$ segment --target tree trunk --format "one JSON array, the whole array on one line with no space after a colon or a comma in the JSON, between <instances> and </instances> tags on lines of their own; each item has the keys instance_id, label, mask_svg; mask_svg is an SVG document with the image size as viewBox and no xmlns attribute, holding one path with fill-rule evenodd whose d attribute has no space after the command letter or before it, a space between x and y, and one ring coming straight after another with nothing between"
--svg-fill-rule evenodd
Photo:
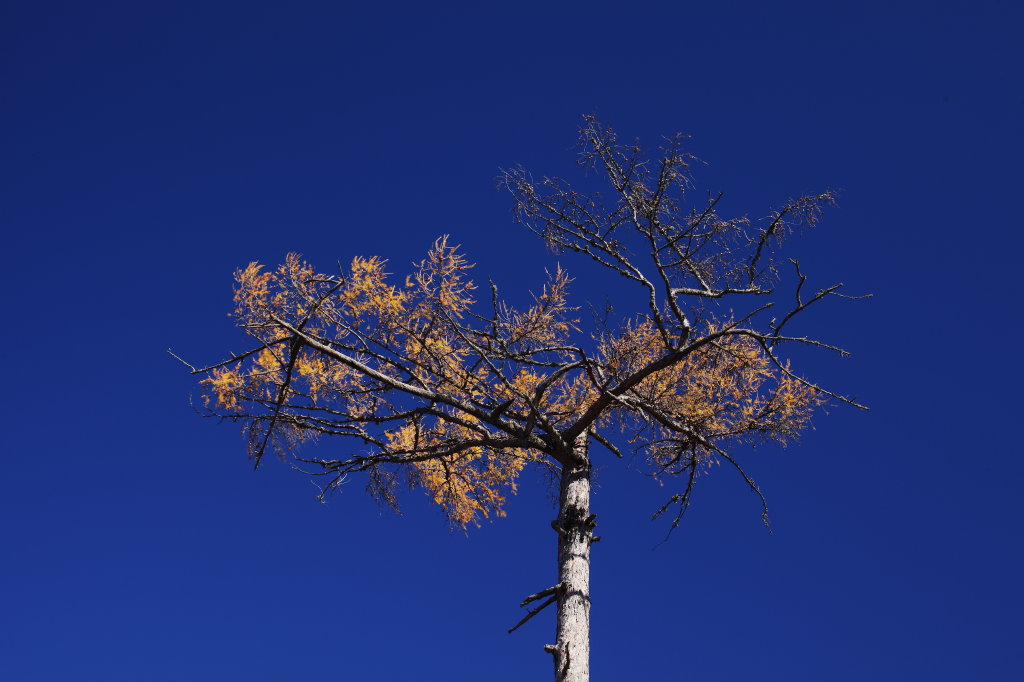
<instances>
[{"instance_id":1,"label":"tree trunk","mask_svg":"<svg viewBox=\"0 0 1024 682\"><path fill-rule=\"evenodd\" d=\"M560 484L559 515L557 520L559 580L561 589L558 593L556 639L553 652L556 682L589 682L590 591L589 587L590 553L594 523L590 510L591 469L587 451L587 437L584 433L575 443L573 464L563 467Z\"/></svg>"}]
</instances>

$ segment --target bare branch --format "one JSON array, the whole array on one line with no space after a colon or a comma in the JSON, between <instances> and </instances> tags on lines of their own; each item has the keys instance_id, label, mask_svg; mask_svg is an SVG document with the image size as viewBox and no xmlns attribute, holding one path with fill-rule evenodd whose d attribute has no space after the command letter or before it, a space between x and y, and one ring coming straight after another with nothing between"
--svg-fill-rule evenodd
<instances>
[{"instance_id":1,"label":"bare branch","mask_svg":"<svg viewBox=\"0 0 1024 682\"><path fill-rule=\"evenodd\" d=\"M553 595L537 607L531 610L515 625L507 631L510 634L516 630L535 616L537 615L547 607L556 602L558 598L557 594Z\"/></svg>"}]
</instances>

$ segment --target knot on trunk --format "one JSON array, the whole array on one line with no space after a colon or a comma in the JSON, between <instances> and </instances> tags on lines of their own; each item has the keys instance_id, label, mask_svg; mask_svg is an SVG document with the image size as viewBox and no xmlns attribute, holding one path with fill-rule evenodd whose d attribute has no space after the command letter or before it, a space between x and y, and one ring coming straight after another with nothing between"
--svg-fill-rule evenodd
<instances>
[{"instance_id":1,"label":"knot on trunk","mask_svg":"<svg viewBox=\"0 0 1024 682\"><path fill-rule=\"evenodd\" d=\"M570 537L574 534L586 537L591 537L594 542L598 539L593 537L593 531L596 526L596 514L585 515L585 511L578 508L566 508L563 513L563 518L560 520L556 519L551 522L551 528L564 537Z\"/></svg>"}]
</instances>

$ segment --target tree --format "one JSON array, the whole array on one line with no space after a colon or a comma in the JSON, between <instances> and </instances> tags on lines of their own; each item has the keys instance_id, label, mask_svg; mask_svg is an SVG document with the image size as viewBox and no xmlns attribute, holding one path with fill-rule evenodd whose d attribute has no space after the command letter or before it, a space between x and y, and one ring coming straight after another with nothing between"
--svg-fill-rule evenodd
<instances>
[{"instance_id":1,"label":"tree","mask_svg":"<svg viewBox=\"0 0 1024 682\"><path fill-rule=\"evenodd\" d=\"M532 608L514 630L548 606L556 604L556 639L550 646L557 682L589 680L589 568L596 518L590 507L592 444L621 459L629 447L658 478L679 480L677 491L655 510L654 518L672 510L671 531L689 507L695 484L712 463L728 462L760 498L767 524L765 499L735 457L737 447L770 440L785 444L804 430L815 410L832 399L861 406L800 376L779 353L786 344L805 344L847 354L838 347L786 332L792 319L828 296L842 296L839 283L806 296L805 277L796 260L780 271L778 248L797 227L814 225L833 196L830 192L790 200L760 223L719 216L720 194L689 208L688 156L681 135L669 138L657 163L644 162L638 145L620 145L612 131L586 116L581 132L581 165L598 171L611 187L610 199L581 192L557 177L536 181L521 168L502 173L502 184L513 196L518 220L558 252L579 253L635 285L642 307L615 327L599 320L585 330L567 295L571 278L557 266L530 307L521 310L502 302L493 282L481 307L465 256L443 236L401 284L390 282L382 259L357 257L338 274L322 274L293 253L274 271L253 262L236 273L235 319L255 341L251 350L201 370L209 413L242 422L256 466L268 449L293 460L307 473L322 478L321 497L345 484L353 474L365 474L368 490L382 503L397 508L399 486L424 489L455 526L468 527L499 515L525 467L544 467L558 477L558 582L523 601ZM324 436L349 437L354 453L340 460L300 456L299 445ZM776 309L785 279L792 279L791 305Z\"/></svg>"}]
</instances>

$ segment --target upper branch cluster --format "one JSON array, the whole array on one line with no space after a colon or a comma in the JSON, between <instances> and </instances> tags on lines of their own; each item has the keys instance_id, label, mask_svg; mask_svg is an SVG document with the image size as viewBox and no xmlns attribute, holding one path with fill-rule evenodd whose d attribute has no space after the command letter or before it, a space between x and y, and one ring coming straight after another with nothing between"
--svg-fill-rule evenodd
<instances>
[{"instance_id":1,"label":"upper branch cluster","mask_svg":"<svg viewBox=\"0 0 1024 682\"><path fill-rule=\"evenodd\" d=\"M795 304L765 323L781 280L775 256L783 239L797 226L814 224L831 193L791 200L759 224L718 215L719 194L696 208L687 208L687 156L679 136L669 139L659 163L644 162L636 145L619 145L613 133L588 117L582 131L582 163L601 172L612 189L611 199L580 193L558 178L536 182L521 169L504 173L504 182L515 198L519 219L556 249L581 253L640 287L642 310L616 329L581 333L568 300L569 276L558 267L525 311L503 304L492 284L489 305L476 303L467 259L442 237L402 283L392 283L380 258L356 258L338 274L320 274L294 253L274 271L253 263L236 273L235 314L239 324L257 341L252 350L200 371L219 412L244 421L256 461L272 445L282 454L319 435L349 436L359 442L352 455L339 459L300 459L328 478L327 491L355 472L368 472L371 491L392 504L398 482L424 487L455 523L466 525L500 510L526 464L565 464L575 455L572 444L584 433L620 456L618 431L659 474L684 476L686 489L671 500L684 512L700 466L720 458L736 464L727 447L734 442L768 438L786 442L805 428L814 409L830 398L845 400L798 376L777 353L782 342L799 342L840 350L807 338L783 335L786 324L813 303L838 292L839 284L807 298L800 294L806 278L796 265ZM746 306L746 313L723 307L723 300Z\"/></svg>"}]
</instances>

